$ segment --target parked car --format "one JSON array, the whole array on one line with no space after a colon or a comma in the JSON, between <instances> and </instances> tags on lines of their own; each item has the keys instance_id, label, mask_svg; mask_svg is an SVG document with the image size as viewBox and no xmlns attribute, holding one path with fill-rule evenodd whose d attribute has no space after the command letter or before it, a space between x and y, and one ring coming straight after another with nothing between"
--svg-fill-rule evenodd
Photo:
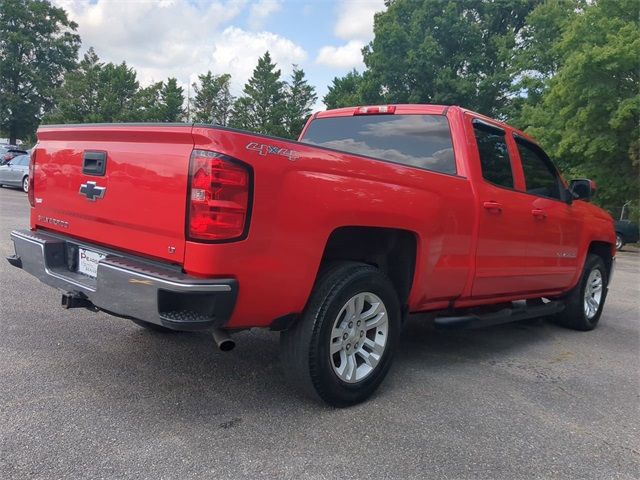
<instances>
[{"instance_id":1,"label":"parked car","mask_svg":"<svg viewBox=\"0 0 640 480\"><path fill-rule=\"evenodd\" d=\"M15 157L22 155L28 155L28 152L25 150L17 148L8 148L1 154L0 161L0 166L5 164Z\"/></svg>"},{"instance_id":2,"label":"parked car","mask_svg":"<svg viewBox=\"0 0 640 480\"><path fill-rule=\"evenodd\" d=\"M223 351L234 347L230 332L258 327L280 331L284 373L302 390L335 406L351 405L369 398L388 373L406 315L429 313L438 328L461 328L495 324L549 315L562 326L578 330L594 330L602 314L615 255L615 234L611 216L589 202L596 184L586 179L566 183L540 146L529 136L501 122L455 106L395 105L345 108L317 113L310 118L298 142L212 125L72 125L40 127L32 165L30 230L17 230L10 234L16 251L7 261L62 291L62 306L99 309L157 331L202 330L210 333Z\"/></svg>"},{"instance_id":3,"label":"parked car","mask_svg":"<svg viewBox=\"0 0 640 480\"><path fill-rule=\"evenodd\" d=\"M14 157L9 160L5 164L0 166L0 186L6 185L7 186L21 187L26 192L28 192L29 186L29 156L24 154Z\"/></svg>"},{"instance_id":4,"label":"parked car","mask_svg":"<svg viewBox=\"0 0 640 480\"><path fill-rule=\"evenodd\" d=\"M617 220L614 222L614 226L616 234L616 246L617 250L621 250L626 244L639 242L640 238L640 233L638 225L634 223L629 220Z\"/></svg>"}]
</instances>

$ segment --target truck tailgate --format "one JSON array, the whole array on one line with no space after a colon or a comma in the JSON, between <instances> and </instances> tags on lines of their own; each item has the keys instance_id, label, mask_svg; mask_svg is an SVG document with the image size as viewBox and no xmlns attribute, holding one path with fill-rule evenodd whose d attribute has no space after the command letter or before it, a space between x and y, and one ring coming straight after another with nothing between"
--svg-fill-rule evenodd
<instances>
[{"instance_id":1,"label":"truck tailgate","mask_svg":"<svg viewBox=\"0 0 640 480\"><path fill-rule=\"evenodd\" d=\"M184 258L186 202L189 158L193 147L191 126L163 125L94 125L44 126L39 129L35 158L34 190L35 206L31 211L31 226L54 230L89 242L182 264ZM104 173L100 172L99 160L106 159Z\"/></svg>"}]
</instances>

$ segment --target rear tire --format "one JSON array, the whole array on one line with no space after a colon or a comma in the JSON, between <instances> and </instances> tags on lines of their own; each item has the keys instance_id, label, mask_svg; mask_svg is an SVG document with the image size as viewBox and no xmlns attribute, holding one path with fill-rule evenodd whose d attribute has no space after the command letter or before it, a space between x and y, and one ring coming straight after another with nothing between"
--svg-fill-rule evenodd
<instances>
[{"instance_id":1,"label":"rear tire","mask_svg":"<svg viewBox=\"0 0 640 480\"><path fill-rule=\"evenodd\" d=\"M624 240L621 234L617 233L616 234L616 249L617 251L621 251L625 244Z\"/></svg>"},{"instance_id":2,"label":"rear tire","mask_svg":"<svg viewBox=\"0 0 640 480\"><path fill-rule=\"evenodd\" d=\"M178 331L163 326L137 319L131 319L131 321L141 327L155 332L168 334L171 333L175 333Z\"/></svg>"},{"instance_id":3,"label":"rear tire","mask_svg":"<svg viewBox=\"0 0 640 480\"><path fill-rule=\"evenodd\" d=\"M281 345L282 361L285 372L291 382L310 396L337 407L345 407L359 403L370 397L382 382L388 371L400 336L401 326L401 310L397 292L388 277L374 266L353 262L341 262L330 266L322 272L317 280L306 308L297 323L290 329L281 333Z\"/></svg>"},{"instance_id":4,"label":"rear tire","mask_svg":"<svg viewBox=\"0 0 640 480\"><path fill-rule=\"evenodd\" d=\"M593 330L597 325L603 310L607 294L608 278L608 273L603 260L600 256L593 254L588 254L581 277L577 285L565 298L565 310L556 315L555 319L558 324L567 328L582 331Z\"/></svg>"}]
</instances>

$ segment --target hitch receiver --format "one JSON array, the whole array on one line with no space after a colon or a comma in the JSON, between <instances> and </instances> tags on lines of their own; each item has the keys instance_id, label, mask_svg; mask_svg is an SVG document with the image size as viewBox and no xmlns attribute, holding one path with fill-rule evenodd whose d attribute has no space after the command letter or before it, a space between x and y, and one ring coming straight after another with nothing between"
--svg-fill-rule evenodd
<instances>
[{"instance_id":1,"label":"hitch receiver","mask_svg":"<svg viewBox=\"0 0 640 480\"><path fill-rule=\"evenodd\" d=\"M75 308L95 308L91 302L80 293L71 292L67 292L62 294L61 303L62 307L66 309Z\"/></svg>"}]
</instances>

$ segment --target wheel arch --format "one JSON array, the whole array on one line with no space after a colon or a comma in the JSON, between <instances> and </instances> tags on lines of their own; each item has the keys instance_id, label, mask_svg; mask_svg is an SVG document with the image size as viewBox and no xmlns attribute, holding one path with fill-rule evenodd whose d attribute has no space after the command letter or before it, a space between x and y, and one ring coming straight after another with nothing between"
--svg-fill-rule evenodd
<instances>
[{"instance_id":1,"label":"wheel arch","mask_svg":"<svg viewBox=\"0 0 640 480\"><path fill-rule=\"evenodd\" d=\"M320 265L320 270L328 264L337 261L357 261L375 266L383 271L390 279L398 293L401 305L406 305L413 283L417 258L418 237L416 233L405 229L382 227L356 226L342 226L333 230L327 239Z\"/></svg>"},{"instance_id":2,"label":"wheel arch","mask_svg":"<svg viewBox=\"0 0 640 480\"><path fill-rule=\"evenodd\" d=\"M604 262L607 269L607 273L608 277L610 274L614 256L615 245L602 241L592 241L589 245L587 252L587 258L589 253L597 255L602 258Z\"/></svg>"}]
</instances>

